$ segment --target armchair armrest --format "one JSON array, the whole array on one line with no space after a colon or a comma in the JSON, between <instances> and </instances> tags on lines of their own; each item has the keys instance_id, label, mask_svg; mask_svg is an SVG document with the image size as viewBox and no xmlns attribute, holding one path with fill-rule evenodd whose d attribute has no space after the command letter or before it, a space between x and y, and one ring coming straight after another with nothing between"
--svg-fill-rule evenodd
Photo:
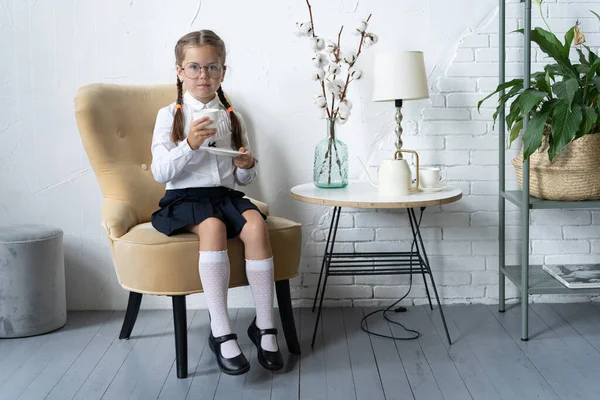
<instances>
[{"instance_id":1,"label":"armchair armrest","mask_svg":"<svg viewBox=\"0 0 600 400\"><path fill-rule=\"evenodd\" d=\"M269 216L269 206L265 203L254 199L249 197L247 197L253 204L257 206L257 207L264 215Z\"/></svg>"},{"instance_id":2,"label":"armchair armrest","mask_svg":"<svg viewBox=\"0 0 600 400\"><path fill-rule=\"evenodd\" d=\"M110 239L113 240L119 238L129 231L132 227L138 224L138 217L130 206L120 201L108 198L104 198L104 201L102 209L102 225Z\"/></svg>"}]
</instances>

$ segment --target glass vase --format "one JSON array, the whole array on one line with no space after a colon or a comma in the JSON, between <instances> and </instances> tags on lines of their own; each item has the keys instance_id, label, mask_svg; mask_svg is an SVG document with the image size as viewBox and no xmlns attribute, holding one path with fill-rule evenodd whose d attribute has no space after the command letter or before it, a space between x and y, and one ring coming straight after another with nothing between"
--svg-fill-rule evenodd
<instances>
[{"instance_id":1,"label":"glass vase","mask_svg":"<svg viewBox=\"0 0 600 400\"><path fill-rule=\"evenodd\" d=\"M348 184L348 150L346 144L337 139L337 119L326 119L326 137L316 145L314 155L313 180L316 187L323 188L345 188Z\"/></svg>"}]
</instances>

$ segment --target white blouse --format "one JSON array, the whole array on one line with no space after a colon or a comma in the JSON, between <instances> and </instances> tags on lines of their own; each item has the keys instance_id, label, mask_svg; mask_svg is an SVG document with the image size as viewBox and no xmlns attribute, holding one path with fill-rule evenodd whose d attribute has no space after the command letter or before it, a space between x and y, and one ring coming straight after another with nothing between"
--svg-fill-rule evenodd
<instances>
[{"instance_id":1,"label":"white blouse","mask_svg":"<svg viewBox=\"0 0 600 400\"><path fill-rule=\"evenodd\" d=\"M193 112L204 108L221 110L221 116L216 135L205 141L198 150L193 150L185 139L177 144L173 143L170 137L174 118L176 102L159 110L154 130L151 149L152 155L151 169L155 180L160 183L166 183L166 190L201 187L214 187L223 186L233 189L236 184L244 186L250 184L256 177L256 163L251 169L241 169L234 166L232 158L214 155L201 149L210 145L214 147L232 149L231 138L232 133L230 119L224 106L219 102L218 97L205 104L196 99L188 91L183 95L184 134L186 138L189 132ZM242 128L242 138L243 146L250 151L246 126L240 114L236 112Z\"/></svg>"}]
</instances>

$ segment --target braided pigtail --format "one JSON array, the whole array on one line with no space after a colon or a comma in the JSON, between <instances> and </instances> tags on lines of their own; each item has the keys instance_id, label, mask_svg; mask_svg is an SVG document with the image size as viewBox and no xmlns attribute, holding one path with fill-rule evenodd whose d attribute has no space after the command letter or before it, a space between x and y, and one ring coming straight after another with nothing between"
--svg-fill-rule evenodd
<instances>
[{"instance_id":1,"label":"braided pigtail","mask_svg":"<svg viewBox=\"0 0 600 400\"><path fill-rule=\"evenodd\" d=\"M177 98L176 107L172 129L171 134L171 140L176 144L180 142L185 139L184 130L184 122L182 106L183 100L183 82L177 78Z\"/></svg>"},{"instance_id":2,"label":"braided pigtail","mask_svg":"<svg viewBox=\"0 0 600 400\"><path fill-rule=\"evenodd\" d=\"M217 91L217 93L220 101L227 110L230 118L232 135L232 146L237 150L243 146L242 135L242 129L241 124L238 118L234 112L232 106L228 101L220 85Z\"/></svg>"}]
</instances>

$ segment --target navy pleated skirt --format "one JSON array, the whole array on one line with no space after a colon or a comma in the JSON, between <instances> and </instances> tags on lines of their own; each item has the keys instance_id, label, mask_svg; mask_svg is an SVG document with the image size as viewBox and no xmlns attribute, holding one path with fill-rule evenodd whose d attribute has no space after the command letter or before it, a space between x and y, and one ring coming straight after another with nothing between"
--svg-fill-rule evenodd
<instances>
[{"instance_id":1,"label":"navy pleated skirt","mask_svg":"<svg viewBox=\"0 0 600 400\"><path fill-rule=\"evenodd\" d=\"M168 236L179 233L186 232L185 227L189 225L196 225L208 218L214 217L224 222L227 232L227 238L230 239L239 235L246 221L242 214L246 210L252 209L258 211L265 220L266 218L250 200L244 197L245 193L225 187L208 187L206 188L192 188L167 190L165 195L159 202L160 209L152 214L151 221L154 228Z\"/></svg>"}]
</instances>

